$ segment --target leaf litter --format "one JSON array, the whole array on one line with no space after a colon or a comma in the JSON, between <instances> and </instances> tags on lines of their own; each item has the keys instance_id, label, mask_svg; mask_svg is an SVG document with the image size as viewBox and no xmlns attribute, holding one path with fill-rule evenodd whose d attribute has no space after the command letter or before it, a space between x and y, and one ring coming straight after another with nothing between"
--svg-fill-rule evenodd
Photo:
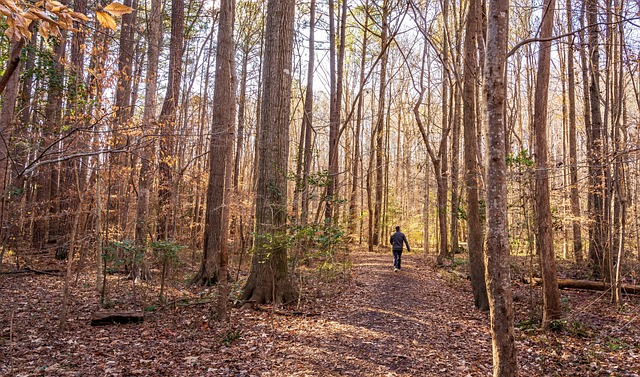
<instances>
[{"instance_id":1,"label":"leaf litter","mask_svg":"<svg viewBox=\"0 0 640 377\"><path fill-rule=\"evenodd\" d=\"M90 327L91 314L98 309L99 295L92 287L93 274L81 274L77 284L73 284L69 316L64 331L58 330L63 277L34 274L0 274L0 375L13 376L387 376L492 376L492 364L488 314L474 309L471 289L464 266L435 270L432 259L415 253L404 254L402 271L393 272L390 253L369 253L355 249L350 255L352 264L348 279L306 281L301 306L295 309L263 307L259 310L232 309L231 324L224 326L208 318L214 300L202 300L203 291L187 286L172 289L167 304L147 307L155 298L151 287L139 286L139 309L150 308L142 324ZM517 348L521 374L527 376L638 376L640 369L640 299L626 295L624 306L616 310L600 292L560 291L566 317L556 331L541 332L536 321L540 305L539 288L531 288L514 279ZM130 309L129 284L124 277L111 276L109 296L122 299L113 303L114 309Z\"/></svg>"}]
</instances>

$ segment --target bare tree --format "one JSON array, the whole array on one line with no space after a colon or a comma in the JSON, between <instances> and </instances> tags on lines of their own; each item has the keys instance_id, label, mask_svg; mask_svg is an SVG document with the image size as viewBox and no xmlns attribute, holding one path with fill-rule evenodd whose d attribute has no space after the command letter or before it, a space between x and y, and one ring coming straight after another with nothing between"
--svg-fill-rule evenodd
<instances>
[{"instance_id":1,"label":"bare tree","mask_svg":"<svg viewBox=\"0 0 640 377\"><path fill-rule=\"evenodd\" d=\"M232 172L231 168L235 115L235 73L233 31L235 0L223 0L220 5L218 36L216 55L216 73L212 112L211 137L209 156L209 178L207 188L207 199L205 219L204 252L200 270L194 281L207 286L218 282L223 286L226 282L226 271L222 274L222 266L226 270L228 256L228 245L229 192L231 188L228 184ZM226 315L226 310L223 311L221 318Z\"/></svg>"},{"instance_id":2,"label":"bare tree","mask_svg":"<svg viewBox=\"0 0 640 377\"><path fill-rule=\"evenodd\" d=\"M591 126L588 130L592 144L589 149L589 195L591 199L589 218L590 218L589 243L589 255L597 273L603 275L606 281L611 281L610 251L607 244L607 233L605 215L605 196L604 139L603 122L601 113L599 51L598 0L586 0L586 5L589 58L589 95L591 115Z\"/></svg>"},{"instance_id":3,"label":"bare tree","mask_svg":"<svg viewBox=\"0 0 640 377\"><path fill-rule=\"evenodd\" d=\"M548 163L547 150L547 124L548 90L551 48L550 38L553 32L553 22L555 10L555 0L544 0L543 15L540 36L544 41L540 42L538 65L538 70L535 93L534 116L536 179L536 210L537 240L536 244L542 270L543 286L543 311L542 326L546 329L551 321L559 319L561 314L558 289L550 203Z\"/></svg>"},{"instance_id":4,"label":"bare tree","mask_svg":"<svg viewBox=\"0 0 640 377\"><path fill-rule=\"evenodd\" d=\"M581 213L578 186L578 169L576 118L575 78L574 57L574 36L570 36L571 43L567 51L567 69L568 93L569 152L570 194L572 218L573 236L573 252L576 262L581 263L583 258L581 229L580 220ZM566 4L567 10L567 33L573 33L572 6L572 0L567 0Z\"/></svg>"},{"instance_id":5,"label":"bare tree","mask_svg":"<svg viewBox=\"0 0 640 377\"><path fill-rule=\"evenodd\" d=\"M488 125L488 165L487 178L492 184L487 186L487 216L488 224L486 262L486 279L490 309L490 315L493 355L493 376L498 377L518 376L518 369L515 345L514 326L509 258L510 251L507 216L506 150L505 119L506 95L505 77L509 11L509 0L490 0L488 11L488 27L486 47L485 81L486 110Z\"/></svg>"},{"instance_id":6,"label":"bare tree","mask_svg":"<svg viewBox=\"0 0 640 377\"><path fill-rule=\"evenodd\" d=\"M385 47L387 43L389 35L389 4L387 0L383 0L381 12L381 26L380 43L383 49L383 53L380 65L379 90L378 105L374 131L375 145L375 160L374 164L375 174L375 196L373 206L373 214L372 228L370 231L371 237L368 241L373 245L380 245L380 232L382 213L384 176L384 128L386 118L385 113L386 110L387 80L388 52Z\"/></svg>"},{"instance_id":7,"label":"bare tree","mask_svg":"<svg viewBox=\"0 0 640 377\"><path fill-rule=\"evenodd\" d=\"M149 16L147 35L147 67L145 91L145 98L142 122L143 130L148 132L152 131L153 120L155 115L157 91L157 74L160 52L160 46L162 27L161 19L162 9L162 0L152 0ZM155 144L148 141L142 152L138 184L138 195L136 209L135 239L137 246L144 250L148 241L150 232L149 221L149 209L151 193L152 175L152 166ZM150 278L150 270L146 268L141 268L139 272L141 278ZM134 268L134 274L139 274ZM142 267L147 266L143 262Z\"/></svg>"},{"instance_id":8,"label":"bare tree","mask_svg":"<svg viewBox=\"0 0 640 377\"><path fill-rule=\"evenodd\" d=\"M269 0L267 6L266 40L264 55L261 119L258 136L256 211L255 215L256 221L253 258L250 275L243 290L243 299L250 303L261 303L265 302L286 303L296 296L287 272L287 182L289 139L289 119L290 111L292 50L295 0Z\"/></svg>"},{"instance_id":9,"label":"bare tree","mask_svg":"<svg viewBox=\"0 0 640 377\"><path fill-rule=\"evenodd\" d=\"M480 164L478 160L477 113L475 100L479 75L477 51L477 43L479 23L476 0L469 0L468 7L465 39L463 89L462 93L463 103L465 177L467 200L467 220L468 236L467 241L468 245L471 282L474 295L474 303L476 308L487 311L489 307L485 278L485 271L483 238L479 207Z\"/></svg>"},{"instance_id":10,"label":"bare tree","mask_svg":"<svg viewBox=\"0 0 640 377\"><path fill-rule=\"evenodd\" d=\"M184 0L172 0L171 19L171 34L169 58L169 72L167 80L167 88L159 119L160 135L159 171L160 175L160 186L158 192L158 205L159 209L157 227L157 238L163 240L172 238L175 225L172 221L173 207L172 202L173 194L172 189L174 176L173 172L172 159L174 155L174 135L177 107L179 102L182 72L182 60L184 48Z\"/></svg>"}]
</instances>

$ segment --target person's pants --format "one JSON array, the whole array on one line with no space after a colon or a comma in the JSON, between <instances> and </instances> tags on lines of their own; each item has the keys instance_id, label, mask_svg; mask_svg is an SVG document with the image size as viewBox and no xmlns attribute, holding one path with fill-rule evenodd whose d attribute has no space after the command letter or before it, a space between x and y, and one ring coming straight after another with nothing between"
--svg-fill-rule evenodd
<instances>
[{"instance_id":1,"label":"person's pants","mask_svg":"<svg viewBox=\"0 0 640 377\"><path fill-rule=\"evenodd\" d=\"M401 260L402 250L393 250L394 262L394 268L400 269L401 267Z\"/></svg>"}]
</instances>

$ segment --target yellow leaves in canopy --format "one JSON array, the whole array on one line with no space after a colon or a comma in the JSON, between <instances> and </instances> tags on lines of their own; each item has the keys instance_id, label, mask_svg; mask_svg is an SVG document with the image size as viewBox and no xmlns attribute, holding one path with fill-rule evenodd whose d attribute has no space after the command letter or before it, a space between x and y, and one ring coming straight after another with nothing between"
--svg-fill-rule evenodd
<instances>
[{"instance_id":1,"label":"yellow leaves in canopy","mask_svg":"<svg viewBox=\"0 0 640 377\"><path fill-rule=\"evenodd\" d=\"M131 13L134 9L130 7L117 2L114 2L104 7L102 11L97 11L96 16L98 21L103 27L108 28L112 30L116 30L116 22L112 16L120 16Z\"/></svg>"},{"instance_id":2,"label":"yellow leaves in canopy","mask_svg":"<svg viewBox=\"0 0 640 377\"><path fill-rule=\"evenodd\" d=\"M116 30L116 23L114 19L106 12L101 11L97 11L96 14L97 19L100 24L104 27L109 29Z\"/></svg>"},{"instance_id":3,"label":"yellow leaves in canopy","mask_svg":"<svg viewBox=\"0 0 640 377\"><path fill-rule=\"evenodd\" d=\"M130 7L117 2L114 2L102 8L106 11L115 16L122 16L122 15L131 13L134 9Z\"/></svg>"}]
</instances>

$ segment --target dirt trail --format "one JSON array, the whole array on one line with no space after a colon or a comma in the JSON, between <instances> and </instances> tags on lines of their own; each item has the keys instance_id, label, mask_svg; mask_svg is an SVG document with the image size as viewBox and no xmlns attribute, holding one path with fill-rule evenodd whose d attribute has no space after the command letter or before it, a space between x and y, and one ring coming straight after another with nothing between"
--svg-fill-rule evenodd
<instances>
[{"instance_id":1,"label":"dirt trail","mask_svg":"<svg viewBox=\"0 0 640 377\"><path fill-rule=\"evenodd\" d=\"M307 324L307 335L277 353L284 357L288 356L299 360L305 366L302 370L276 369L277 375L425 376L479 376L491 374L491 342L487 326L486 315L473 310L471 293L458 287L454 289L440 278L434 270L424 267L424 260L415 254L403 254L402 271L394 272L392 268L392 258L390 254L352 253L354 276L351 289L340 298L333 311L326 313L326 317L312 324Z\"/></svg>"},{"instance_id":2,"label":"dirt trail","mask_svg":"<svg viewBox=\"0 0 640 377\"><path fill-rule=\"evenodd\" d=\"M92 287L92 273L86 273L72 289L72 304L65 332L57 330L62 281L60 277L26 274L0 276L0 375L17 376L364 376L490 376L490 340L486 326L486 315L473 310L467 281L449 285L416 254L404 254L402 271L393 272L391 253L376 254L353 251L351 255L353 266L346 290L336 296L325 296L328 287L306 287L321 295L302 309L312 316L286 316L263 311L233 309L231 335L226 335L217 322L207 321L209 308L199 305L180 307L167 306L160 310L147 313L145 323L91 328L89 321L98 298ZM111 297L126 297L128 285L125 280L112 286L122 291L112 292ZM186 295L189 291L180 291L173 294ZM192 292L195 302L198 293Z\"/></svg>"}]
</instances>

